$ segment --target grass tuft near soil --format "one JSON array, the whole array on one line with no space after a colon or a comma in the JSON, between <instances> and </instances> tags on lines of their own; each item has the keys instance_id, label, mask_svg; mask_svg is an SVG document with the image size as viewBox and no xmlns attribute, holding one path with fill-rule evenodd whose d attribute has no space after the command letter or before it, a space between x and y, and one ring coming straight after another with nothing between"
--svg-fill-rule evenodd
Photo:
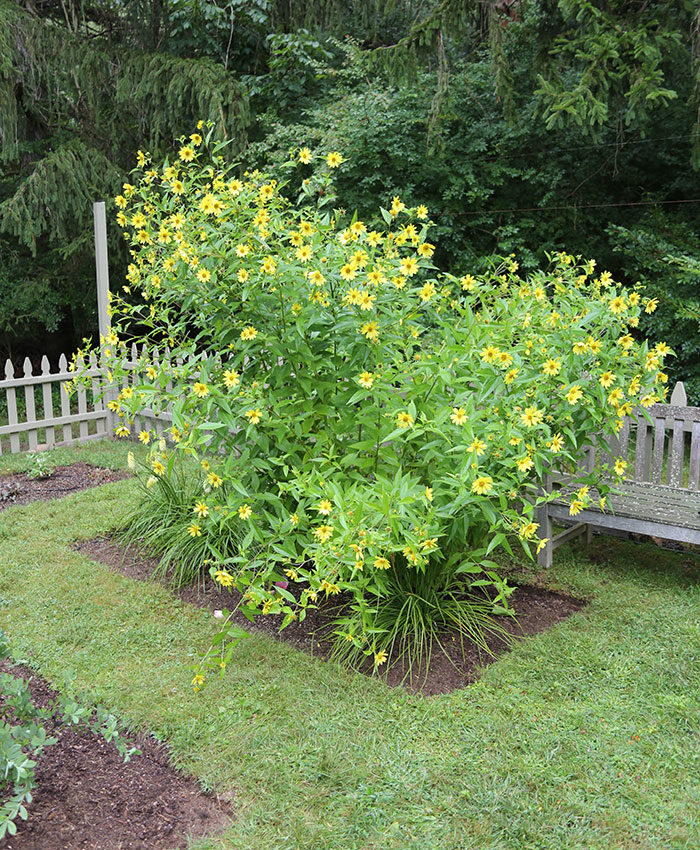
<instances>
[{"instance_id":1,"label":"grass tuft near soil","mask_svg":"<svg viewBox=\"0 0 700 850\"><path fill-rule=\"evenodd\" d=\"M118 529L136 493L136 482L124 479L56 501L9 508L0 518L0 620L17 655L52 681L59 681L69 668L94 700L115 709L134 728L148 729L169 745L174 762L218 794L235 794L237 818L222 834L190 843L190 850L427 850L610 850L616 848L675 850L700 847L700 781L697 769L700 721L700 585L697 556L605 538L596 539L591 547L564 547L548 575L524 571L523 581L590 601L583 610L505 653L470 686L426 699L358 674L354 675L259 633L239 645L226 675L194 695L188 668L208 644L216 628L210 611L187 603L161 586L124 577L71 547ZM100 455L125 465L126 447L115 444L94 448ZM86 449L77 459L94 463Z\"/></svg>"}]
</instances>

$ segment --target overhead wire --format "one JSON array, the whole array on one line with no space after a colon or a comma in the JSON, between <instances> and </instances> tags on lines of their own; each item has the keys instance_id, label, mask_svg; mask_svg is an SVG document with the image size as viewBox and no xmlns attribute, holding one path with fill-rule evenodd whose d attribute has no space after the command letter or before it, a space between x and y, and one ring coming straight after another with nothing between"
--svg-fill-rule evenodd
<instances>
[{"instance_id":1,"label":"overhead wire","mask_svg":"<svg viewBox=\"0 0 700 850\"><path fill-rule=\"evenodd\" d=\"M498 215L503 213L578 210L596 208L622 207L639 206L649 206L700 203L700 198L692 199L658 200L625 202L584 204L576 205L563 205L521 208L509 208L478 211L465 211L455 215L471 216Z\"/></svg>"},{"instance_id":2,"label":"overhead wire","mask_svg":"<svg viewBox=\"0 0 700 850\"><path fill-rule=\"evenodd\" d=\"M647 144L665 141L690 140L694 137L694 134L685 134L662 137L652 137L641 139L630 139L622 141L608 142L604 142L587 145L562 147L558 146L540 147L530 148L503 154L504 157L546 153L556 151L564 152L586 150L591 150L608 147L618 147L622 148L634 144Z\"/></svg>"}]
</instances>

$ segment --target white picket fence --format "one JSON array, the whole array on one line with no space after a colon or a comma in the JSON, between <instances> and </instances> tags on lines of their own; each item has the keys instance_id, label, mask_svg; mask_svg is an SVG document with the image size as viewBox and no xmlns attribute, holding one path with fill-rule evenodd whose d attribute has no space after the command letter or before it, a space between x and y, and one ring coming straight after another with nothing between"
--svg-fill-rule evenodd
<instances>
[{"instance_id":1,"label":"white picket fence","mask_svg":"<svg viewBox=\"0 0 700 850\"><path fill-rule=\"evenodd\" d=\"M119 418L107 406L109 400L118 394L120 387L108 384L95 355L91 356L87 369L81 374L89 379L89 389L80 384L69 396L64 385L77 375L69 367L66 356L62 354L58 360L57 371L52 373L48 357L43 355L38 374L34 374L30 358L25 359L21 375L17 375L10 359L5 364L5 379L0 381L0 424L0 444L0 454L39 450L113 436ZM142 429L161 433L172 425L172 415L167 411L157 413L146 407L134 420L131 427L132 435L136 436ZM149 353L144 345L140 352L134 344L125 365L130 370L122 386L134 385L138 379L136 369L139 360L149 357L151 361L159 359L156 353ZM163 366L168 370L170 363L167 351L163 358ZM4 395L6 413L3 417L2 403Z\"/></svg>"},{"instance_id":2,"label":"white picket fence","mask_svg":"<svg viewBox=\"0 0 700 850\"><path fill-rule=\"evenodd\" d=\"M63 385L75 376L69 368L65 354L58 359L58 371L51 372L48 357L42 357L39 374L33 374L32 364L27 357L24 362L22 375L16 376L13 364L9 359L5 366L5 379L0 381L0 399L5 396L7 424L0 425L0 453L39 449L106 437L109 433L110 414L100 396L102 387L99 368L94 356L89 365L89 375L91 379L91 392L81 387L70 398Z\"/></svg>"}]
</instances>

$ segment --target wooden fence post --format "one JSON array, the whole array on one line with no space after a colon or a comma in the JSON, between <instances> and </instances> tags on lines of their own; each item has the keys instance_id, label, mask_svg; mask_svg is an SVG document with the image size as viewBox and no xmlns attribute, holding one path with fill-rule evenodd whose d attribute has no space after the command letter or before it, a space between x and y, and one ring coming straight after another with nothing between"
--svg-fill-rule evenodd
<instances>
[{"instance_id":1,"label":"wooden fence post","mask_svg":"<svg viewBox=\"0 0 700 850\"><path fill-rule=\"evenodd\" d=\"M93 204L95 252L99 332L102 339L106 338L110 331L109 302L109 277L105 202L101 201Z\"/></svg>"},{"instance_id":2,"label":"wooden fence post","mask_svg":"<svg viewBox=\"0 0 700 850\"><path fill-rule=\"evenodd\" d=\"M44 355L41 361L41 372L42 376L46 377L46 382L42 384L42 395L44 419L48 420L53 419L53 405L52 384L47 380L50 373L50 366L48 358ZM55 428L52 426L47 426L45 432L45 442L48 449L53 448L56 442L55 435Z\"/></svg>"},{"instance_id":3,"label":"wooden fence post","mask_svg":"<svg viewBox=\"0 0 700 850\"><path fill-rule=\"evenodd\" d=\"M109 280L106 214L105 202L100 201L93 203L94 234L98 315L98 321L100 340L100 350L104 352L105 342L111 330L109 299ZM112 435L115 425L115 413L108 408L109 402L116 398L117 393L115 389L107 383L106 374L102 374L98 379L104 392L103 401L106 414L105 424L108 435ZM104 360L101 355L99 362L100 368L104 370Z\"/></svg>"}]
</instances>

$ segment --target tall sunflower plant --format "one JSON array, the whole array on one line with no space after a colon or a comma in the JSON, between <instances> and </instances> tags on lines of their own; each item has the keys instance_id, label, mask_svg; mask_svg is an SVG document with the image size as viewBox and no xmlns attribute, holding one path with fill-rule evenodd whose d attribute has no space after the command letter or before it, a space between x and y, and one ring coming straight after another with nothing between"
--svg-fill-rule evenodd
<instances>
[{"instance_id":1,"label":"tall sunflower plant","mask_svg":"<svg viewBox=\"0 0 700 850\"><path fill-rule=\"evenodd\" d=\"M167 443L145 430L138 437L153 447L148 472L150 485L168 474L171 456L186 456L199 471L201 492L188 509L182 536L201 539L209 557L197 566L223 585L239 589L245 615L281 614L285 626L331 596L348 602L335 630L341 651L381 667L402 639L380 616L420 578L449 593L486 616L451 620L481 641L492 614L508 612L510 591L493 558L518 543L529 556L542 544L534 517L544 475L554 468L572 472L580 488L570 496L573 516L625 474L623 459L603 456L593 472L581 471L580 450L595 435L614 435L627 415L666 397L665 344L650 345L634 333L641 311L654 312L655 301L619 285L593 262L559 252L545 268L523 276L514 257L492 258L485 273L455 275L435 269L429 210L392 198L370 224L333 207L333 175L344 166L341 153L298 149L276 170L244 172L225 164L220 147L209 142L204 129L182 140L175 160L156 165L140 151L138 167L116 200L117 218L133 257L122 290L111 299L112 331L101 347L113 385L124 388L109 403L120 419L116 434L130 436L134 417L145 407L173 413ZM227 637L237 634L228 620L195 680L198 688L209 666L223 668L231 650ZM290 170L303 169L300 196L290 200L284 192ZM148 352L131 366L126 355L133 340Z\"/></svg>"}]
</instances>

